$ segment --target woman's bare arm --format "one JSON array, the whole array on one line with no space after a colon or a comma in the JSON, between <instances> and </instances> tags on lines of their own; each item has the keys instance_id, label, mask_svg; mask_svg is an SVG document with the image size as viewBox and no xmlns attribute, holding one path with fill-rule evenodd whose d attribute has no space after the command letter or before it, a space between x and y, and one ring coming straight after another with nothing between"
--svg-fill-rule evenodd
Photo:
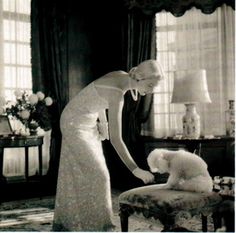
<instances>
[{"instance_id":1,"label":"woman's bare arm","mask_svg":"<svg viewBox=\"0 0 236 233\"><path fill-rule=\"evenodd\" d=\"M109 132L109 136L111 143L117 152L119 156L123 162L133 174L135 176L140 179L145 183L149 183L154 181L154 176L148 171L146 171L138 167L137 165L130 154L123 140L122 135L122 113L124 102L124 98L123 93L121 90L117 89L116 90L107 88L109 89L104 89L102 93L99 89L99 94L105 98L106 98L109 104L108 115Z\"/></svg>"},{"instance_id":2,"label":"woman's bare arm","mask_svg":"<svg viewBox=\"0 0 236 233\"><path fill-rule=\"evenodd\" d=\"M131 172L138 167L137 165L131 156L122 138L122 111L124 103L123 96L120 92L115 92L111 97L109 103L108 120L109 118L109 134L111 143L117 152L121 159Z\"/></svg>"}]
</instances>

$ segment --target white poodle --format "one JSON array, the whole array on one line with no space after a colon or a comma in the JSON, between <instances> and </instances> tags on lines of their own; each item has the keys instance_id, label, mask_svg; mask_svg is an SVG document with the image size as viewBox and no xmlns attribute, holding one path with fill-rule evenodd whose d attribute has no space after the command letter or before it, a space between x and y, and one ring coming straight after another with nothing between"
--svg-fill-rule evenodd
<instances>
[{"instance_id":1,"label":"white poodle","mask_svg":"<svg viewBox=\"0 0 236 233\"><path fill-rule=\"evenodd\" d=\"M211 178L207 169L207 165L204 160L197 155L183 150L173 151L168 150L164 149L154 149L148 156L147 161L151 171L161 173L169 173L169 177L167 183L159 186L160 189L170 189L190 191L201 192L211 192L213 188L213 182Z\"/></svg>"}]
</instances>

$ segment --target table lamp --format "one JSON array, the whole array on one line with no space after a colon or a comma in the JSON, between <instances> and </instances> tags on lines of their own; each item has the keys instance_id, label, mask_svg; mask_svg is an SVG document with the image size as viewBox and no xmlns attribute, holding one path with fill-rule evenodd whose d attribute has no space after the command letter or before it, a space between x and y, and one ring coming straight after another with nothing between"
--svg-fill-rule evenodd
<instances>
[{"instance_id":1,"label":"table lamp","mask_svg":"<svg viewBox=\"0 0 236 233\"><path fill-rule=\"evenodd\" d=\"M206 75L206 70L202 69L197 70L176 71L174 74L174 84L171 103L181 103L185 104L186 108L186 112L182 119L183 123L183 138L196 139L200 137L200 131L201 127L200 122L200 117L196 110L196 103L212 103L209 95L208 90Z\"/></svg>"}]
</instances>

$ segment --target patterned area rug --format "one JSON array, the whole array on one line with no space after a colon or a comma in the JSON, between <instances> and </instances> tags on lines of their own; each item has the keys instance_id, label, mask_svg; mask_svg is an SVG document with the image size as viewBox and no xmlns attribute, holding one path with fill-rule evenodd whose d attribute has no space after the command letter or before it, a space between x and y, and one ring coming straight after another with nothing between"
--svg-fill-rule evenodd
<instances>
[{"instance_id":1,"label":"patterned area rug","mask_svg":"<svg viewBox=\"0 0 236 233\"><path fill-rule=\"evenodd\" d=\"M55 198L50 196L51 197L35 198L11 202L5 202L0 205L0 231L24 231L28 231L51 232L52 224ZM144 217L138 215L134 215L129 218L129 231L138 232L160 232L162 229L162 224L158 220L150 219L144 219ZM187 221L185 219L179 220L178 224L192 231L201 231L201 223L199 217L196 217ZM118 198L119 192L113 190L112 194L114 214L114 223L116 226L115 232L120 232L120 222L118 212Z\"/></svg>"}]
</instances>

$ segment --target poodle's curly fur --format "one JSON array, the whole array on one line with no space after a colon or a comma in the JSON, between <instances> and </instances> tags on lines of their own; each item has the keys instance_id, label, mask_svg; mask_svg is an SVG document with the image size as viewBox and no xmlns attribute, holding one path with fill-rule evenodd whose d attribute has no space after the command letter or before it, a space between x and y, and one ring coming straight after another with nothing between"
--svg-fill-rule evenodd
<instances>
[{"instance_id":1,"label":"poodle's curly fur","mask_svg":"<svg viewBox=\"0 0 236 233\"><path fill-rule=\"evenodd\" d=\"M148 156L147 161L151 171L161 173L169 173L169 177L166 184L160 187L163 189L170 189L190 191L201 192L211 192L213 188L213 182L211 178L207 169L207 165L203 159L197 155L183 150L173 151L165 149L154 149Z\"/></svg>"}]
</instances>

